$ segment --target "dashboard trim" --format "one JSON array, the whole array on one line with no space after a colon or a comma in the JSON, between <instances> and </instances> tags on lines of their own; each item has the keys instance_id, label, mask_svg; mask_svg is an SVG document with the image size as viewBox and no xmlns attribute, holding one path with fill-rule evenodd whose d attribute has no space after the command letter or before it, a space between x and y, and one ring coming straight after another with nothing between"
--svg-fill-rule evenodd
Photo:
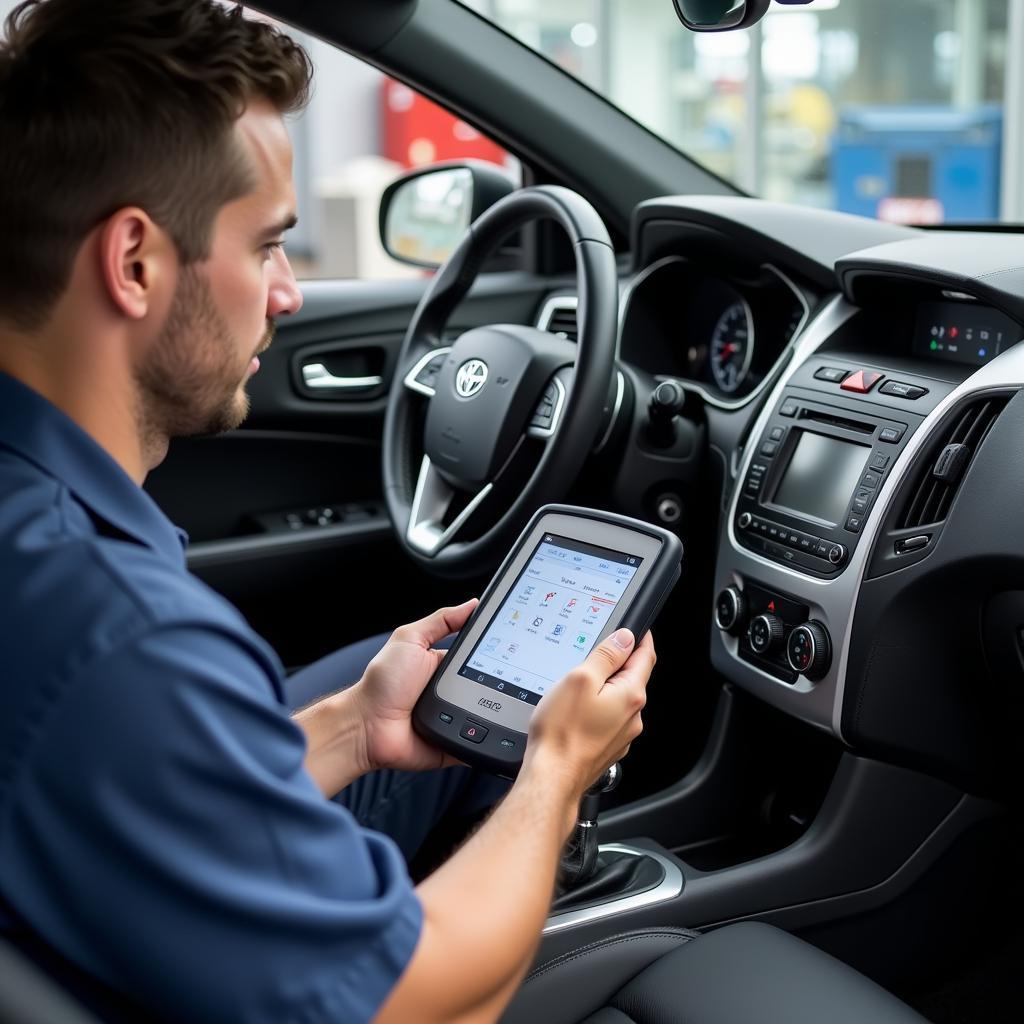
<instances>
[{"instance_id":1,"label":"dashboard trim","mask_svg":"<svg viewBox=\"0 0 1024 1024\"><path fill-rule=\"evenodd\" d=\"M792 594L811 608L811 617L823 619L833 636L836 660L823 680L814 684L801 675L793 686L738 658L738 642L713 628L712 656L723 650L729 659L725 674L736 683L770 703L843 739L842 716L854 616L866 571L881 530L896 497L901 492L918 453L931 442L950 409L966 399L986 393L1024 386L1024 345L1019 343L976 371L939 402L910 439L882 487L877 500L865 522L860 541L845 571L836 579L818 579L773 562L739 545L734 526L741 489L736 488L729 501L727 521L720 540L715 591L727 585L742 585L748 577L761 586ZM837 294L810 325L790 364L763 408L749 437L753 439L741 461L739 480L745 475L756 452L756 441L762 434L785 387L800 368L858 309Z\"/></svg>"}]
</instances>

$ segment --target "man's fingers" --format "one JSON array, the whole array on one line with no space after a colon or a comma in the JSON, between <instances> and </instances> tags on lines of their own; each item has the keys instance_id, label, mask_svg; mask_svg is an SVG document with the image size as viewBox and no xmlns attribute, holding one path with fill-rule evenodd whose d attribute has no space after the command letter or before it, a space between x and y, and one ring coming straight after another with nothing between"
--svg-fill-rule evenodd
<instances>
[{"instance_id":1,"label":"man's fingers","mask_svg":"<svg viewBox=\"0 0 1024 1024\"><path fill-rule=\"evenodd\" d=\"M638 680L644 686L656 663L657 657L650 632L649 630L620 670L614 674L610 681L616 683L631 683Z\"/></svg>"},{"instance_id":2,"label":"man's fingers","mask_svg":"<svg viewBox=\"0 0 1024 1024\"><path fill-rule=\"evenodd\" d=\"M472 598L458 606L442 608L415 622L398 627L392 635L393 639L408 642L416 642L428 647L441 640L448 635L461 629L478 604L478 598Z\"/></svg>"}]
</instances>

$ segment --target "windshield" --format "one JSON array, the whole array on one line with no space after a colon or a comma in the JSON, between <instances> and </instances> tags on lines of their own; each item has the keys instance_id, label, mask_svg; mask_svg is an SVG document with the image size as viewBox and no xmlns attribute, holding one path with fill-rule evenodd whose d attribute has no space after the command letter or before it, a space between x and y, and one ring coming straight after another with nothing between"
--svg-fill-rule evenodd
<instances>
[{"instance_id":1,"label":"windshield","mask_svg":"<svg viewBox=\"0 0 1024 1024\"><path fill-rule=\"evenodd\" d=\"M681 151L750 194L900 222L925 223L1024 221L1024 67L1024 16L1024 0L820 0L798 7L775 4L762 23L746 32L691 34L677 21L671 0L463 0L469 6L577 78Z\"/></svg>"}]
</instances>

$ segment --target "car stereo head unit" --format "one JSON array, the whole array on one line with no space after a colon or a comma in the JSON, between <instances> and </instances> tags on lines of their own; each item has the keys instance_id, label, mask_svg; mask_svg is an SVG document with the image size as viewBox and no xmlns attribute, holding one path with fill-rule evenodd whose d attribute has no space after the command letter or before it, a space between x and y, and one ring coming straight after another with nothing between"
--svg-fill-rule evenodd
<instances>
[{"instance_id":1,"label":"car stereo head unit","mask_svg":"<svg viewBox=\"0 0 1024 1024\"><path fill-rule=\"evenodd\" d=\"M774 410L752 456L737 504L733 530L740 545L812 575L828 578L842 572L855 548L865 521L887 475L919 420L910 413L898 421L885 415L888 410L865 402L803 388L789 388Z\"/></svg>"}]
</instances>

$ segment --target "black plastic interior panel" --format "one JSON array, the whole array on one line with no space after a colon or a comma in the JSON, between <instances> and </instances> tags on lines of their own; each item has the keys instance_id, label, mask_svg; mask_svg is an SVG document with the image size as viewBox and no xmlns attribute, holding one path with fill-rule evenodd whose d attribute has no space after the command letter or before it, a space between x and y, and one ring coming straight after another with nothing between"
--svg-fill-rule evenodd
<instances>
[{"instance_id":1,"label":"black plastic interior panel","mask_svg":"<svg viewBox=\"0 0 1024 1024\"><path fill-rule=\"evenodd\" d=\"M273 512L376 498L381 494L379 444L325 435L241 430L220 437L175 440L164 463L150 474L145 487L172 521L188 532L193 543L261 533L264 529L252 518Z\"/></svg>"},{"instance_id":2,"label":"black plastic interior panel","mask_svg":"<svg viewBox=\"0 0 1024 1024\"><path fill-rule=\"evenodd\" d=\"M944 232L936 231L852 253L838 260L836 270L845 295L854 303L868 302L880 287L896 295L907 283L918 282L965 294L1000 310L1020 322L1024 322L1024 262L1021 258L1021 237L1016 234L985 232Z\"/></svg>"},{"instance_id":3,"label":"black plastic interior panel","mask_svg":"<svg viewBox=\"0 0 1024 1024\"><path fill-rule=\"evenodd\" d=\"M670 195L639 204L633 216L632 247L638 267L647 263L645 235L653 221L688 223L718 230L732 239L733 252L757 252L762 260L779 261L780 265L791 268L823 289L835 288L835 262L853 250L916 237L918 233L913 229L833 212L736 196Z\"/></svg>"},{"instance_id":4,"label":"black plastic interior panel","mask_svg":"<svg viewBox=\"0 0 1024 1024\"><path fill-rule=\"evenodd\" d=\"M1001 413L970 466L951 507L944 528L927 555L919 563L862 583L853 623L843 713L843 733L857 749L945 777L979 793L997 793L1018 770L1020 718L1010 715L1003 684L990 672L980 611L996 594L1018 590L1024 574L1024 464L1020 457L1020 440L1024 435L1024 394L1018 393Z\"/></svg>"}]
</instances>

